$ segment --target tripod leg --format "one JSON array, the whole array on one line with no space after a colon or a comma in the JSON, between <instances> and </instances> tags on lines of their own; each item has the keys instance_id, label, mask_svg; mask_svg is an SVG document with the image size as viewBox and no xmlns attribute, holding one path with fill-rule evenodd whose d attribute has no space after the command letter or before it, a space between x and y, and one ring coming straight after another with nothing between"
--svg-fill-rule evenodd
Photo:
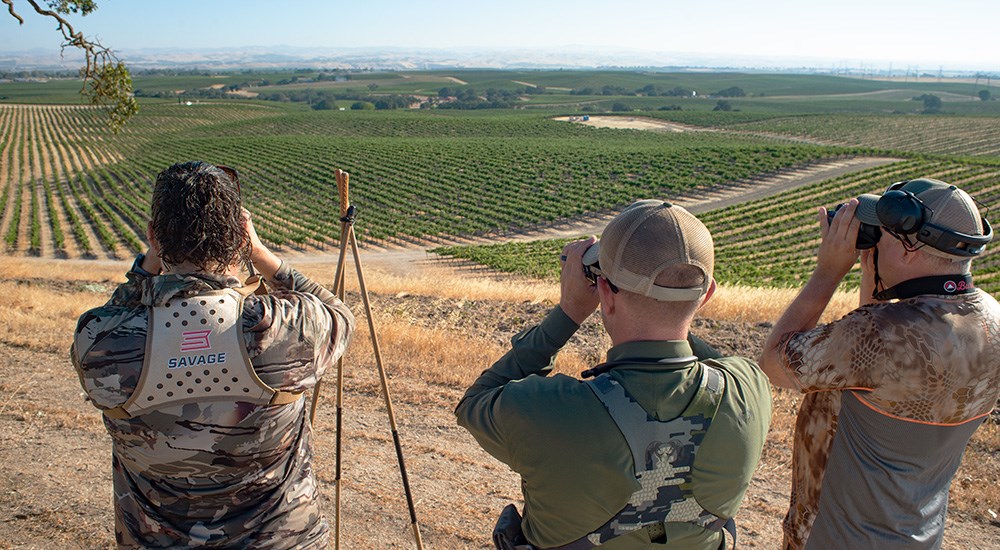
<instances>
[{"instance_id":1,"label":"tripod leg","mask_svg":"<svg viewBox=\"0 0 1000 550\"><path fill-rule=\"evenodd\" d=\"M344 222L341 228L341 241L338 262L334 279L333 293L343 300L345 296L344 280L346 252L347 248L347 228L348 224ZM317 409L320 387L322 382L320 379L314 387L313 398L311 405L310 416L310 424L314 421ZM340 375L342 359L338 360L338 388L340 385Z\"/></svg>"},{"instance_id":2,"label":"tripod leg","mask_svg":"<svg viewBox=\"0 0 1000 550\"><path fill-rule=\"evenodd\" d=\"M336 428L336 440L335 447L336 459L334 488L335 492L335 505L334 534L335 548L339 550L342 466L342 430L343 408L342 404L343 392L343 357L340 357L337 362ZM347 239L349 223L343 222L341 228L341 239L339 257L334 279L333 291L342 301L345 297L345 264L348 239ZM318 405L322 380L318 380L315 386L310 411L310 425L313 425Z\"/></svg>"},{"instance_id":3,"label":"tripod leg","mask_svg":"<svg viewBox=\"0 0 1000 550\"><path fill-rule=\"evenodd\" d=\"M338 262L334 279L333 293L343 300L345 296L344 281L345 264L347 244L346 235L346 228L347 224L343 222L341 230L342 237L341 242ZM314 421L318 405L318 401L322 380L319 380L314 387L313 398L311 403L310 416L310 424ZM339 386L341 365L342 359L338 360L338 388Z\"/></svg>"},{"instance_id":4,"label":"tripod leg","mask_svg":"<svg viewBox=\"0 0 1000 550\"><path fill-rule=\"evenodd\" d=\"M418 550L422 550L422 543L413 500L405 467L401 445L396 423L385 370L383 364L376 330L374 324L370 301L366 287L360 256L352 225L348 230L348 236L352 248L361 294L363 301L372 341L373 351L380 378L381 386L384 397L394 444L414 535Z\"/></svg>"}]
</instances>

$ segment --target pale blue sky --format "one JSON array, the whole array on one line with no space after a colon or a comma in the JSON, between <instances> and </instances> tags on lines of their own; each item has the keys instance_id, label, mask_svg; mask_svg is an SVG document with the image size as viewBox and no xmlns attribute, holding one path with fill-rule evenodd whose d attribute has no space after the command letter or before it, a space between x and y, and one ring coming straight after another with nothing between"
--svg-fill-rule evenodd
<instances>
[{"instance_id":1,"label":"pale blue sky","mask_svg":"<svg viewBox=\"0 0 1000 550\"><path fill-rule=\"evenodd\" d=\"M1000 45L995 28L1000 19L1000 0L840 0L832 3L809 0L717 0L710 2L663 0L505 0L500 2L387 0L341 2L310 0L289 1L229 0L99 0L99 9L87 18L76 16L71 19L89 37L96 37L121 52L141 48L205 48L251 46L457 48L556 48L574 45L591 49L629 49L649 51L824 58L834 64L883 68L891 61L897 69L916 64L926 69L967 67L1000 72ZM21 28L5 12L0 12L0 53L37 48L58 48L59 38L49 20L35 14L23 0L13 0L26 22Z\"/></svg>"}]
</instances>

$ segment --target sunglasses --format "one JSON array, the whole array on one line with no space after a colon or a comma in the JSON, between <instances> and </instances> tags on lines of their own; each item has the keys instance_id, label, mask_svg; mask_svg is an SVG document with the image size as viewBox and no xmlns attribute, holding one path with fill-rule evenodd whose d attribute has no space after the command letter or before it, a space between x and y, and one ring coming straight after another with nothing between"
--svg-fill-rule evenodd
<instances>
[{"instance_id":1,"label":"sunglasses","mask_svg":"<svg viewBox=\"0 0 1000 550\"><path fill-rule=\"evenodd\" d=\"M597 278L600 277L604 279L608 284L612 292L616 294L619 293L619 288L610 281L601 271L598 264L584 265L585 276L590 280L592 284L597 284Z\"/></svg>"},{"instance_id":2,"label":"sunglasses","mask_svg":"<svg viewBox=\"0 0 1000 550\"><path fill-rule=\"evenodd\" d=\"M927 245L925 243L920 243L912 241L907 235L898 233L887 227L884 226L880 228L884 233L888 233L892 237L899 241L908 252L913 252Z\"/></svg>"}]
</instances>

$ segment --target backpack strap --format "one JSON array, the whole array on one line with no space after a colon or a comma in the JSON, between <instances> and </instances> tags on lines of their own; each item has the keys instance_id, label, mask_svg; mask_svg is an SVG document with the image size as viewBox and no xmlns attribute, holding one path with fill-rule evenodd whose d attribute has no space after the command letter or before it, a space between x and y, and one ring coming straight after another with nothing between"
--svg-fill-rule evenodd
<instances>
[{"instance_id":1,"label":"backpack strap","mask_svg":"<svg viewBox=\"0 0 1000 550\"><path fill-rule=\"evenodd\" d=\"M644 528L661 532L665 523L691 523L712 531L719 531L731 523L735 534L735 523L730 519L723 519L707 511L695 500L691 489L693 464L698 450L721 404L726 384L725 375L720 369L700 362L702 370L697 390L679 417L661 422L644 410L619 382L605 372L586 383L603 404L628 444L633 460L635 477L640 486L622 509L597 530L567 545L561 546L557 550L586 550L600 545L612 539Z\"/></svg>"}]
</instances>

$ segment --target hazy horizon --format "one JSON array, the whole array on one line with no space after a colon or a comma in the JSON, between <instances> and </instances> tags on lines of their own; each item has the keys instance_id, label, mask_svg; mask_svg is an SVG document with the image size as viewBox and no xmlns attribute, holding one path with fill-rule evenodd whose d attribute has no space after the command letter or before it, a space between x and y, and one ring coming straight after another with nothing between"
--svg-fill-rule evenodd
<instances>
[{"instance_id":1,"label":"hazy horizon","mask_svg":"<svg viewBox=\"0 0 1000 550\"><path fill-rule=\"evenodd\" d=\"M514 55L530 64L532 51L542 58L570 52L583 59L574 63L586 67L586 56L620 66L809 67L833 70L840 67L899 73L953 71L1000 72L1000 47L994 39L994 22L1000 20L1000 3L983 0L955 0L945 5L927 0L912 0L903 5L885 0L844 0L834 5L786 0L737 1L723 0L707 5L676 1L628 0L615 4L591 0L533 2L512 0L500 6L481 6L450 0L427 4L388 0L342 6L314 0L283 4L253 0L142 2L98 0L99 9L87 17L67 16L76 29L114 49L126 63L162 50L180 54L236 50L307 51L352 53L363 50L396 54L409 51L436 58L490 52L502 64L504 55ZM0 14L0 58L16 64L49 53L58 61L60 38L52 21L33 12L28 4L15 0L14 6L26 22L21 26L7 14ZM75 55L68 51L62 65L73 68Z\"/></svg>"}]
</instances>

